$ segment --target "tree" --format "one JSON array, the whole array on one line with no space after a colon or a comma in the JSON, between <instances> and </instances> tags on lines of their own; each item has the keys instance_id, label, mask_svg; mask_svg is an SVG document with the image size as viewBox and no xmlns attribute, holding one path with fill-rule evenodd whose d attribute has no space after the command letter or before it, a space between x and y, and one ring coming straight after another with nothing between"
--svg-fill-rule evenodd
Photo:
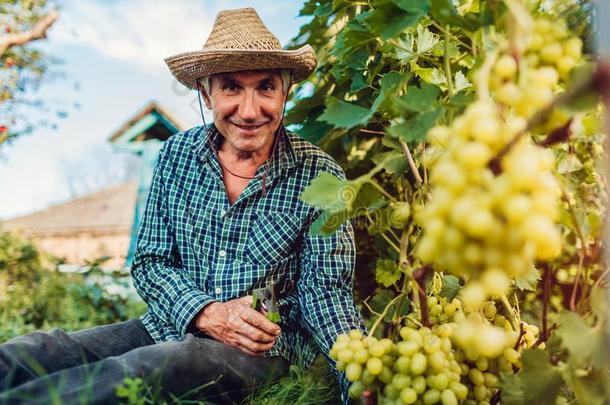
<instances>
[{"instance_id":1,"label":"tree","mask_svg":"<svg viewBox=\"0 0 610 405\"><path fill-rule=\"evenodd\" d=\"M42 82L48 78L51 66L57 63L56 59L44 54L33 46L35 42L46 38L47 32L59 17L59 13L56 9L52 1L42 0L0 0L0 145L7 141L32 131L35 126L43 123L35 123L20 111L20 107L31 106L39 108L43 106L41 101L29 99L25 96L32 91L37 89Z\"/></svg>"}]
</instances>

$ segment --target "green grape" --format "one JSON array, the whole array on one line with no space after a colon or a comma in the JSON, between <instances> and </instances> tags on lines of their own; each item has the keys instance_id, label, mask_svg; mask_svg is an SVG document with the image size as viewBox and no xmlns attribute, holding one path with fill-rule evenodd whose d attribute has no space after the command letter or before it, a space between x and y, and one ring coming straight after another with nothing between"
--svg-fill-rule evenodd
<instances>
[{"instance_id":1,"label":"green grape","mask_svg":"<svg viewBox=\"0 0 610 405\"><path fill-rule=\"evenodd\" d=\"M449 379L447 375L443 373L438 373L440 374L437 374L434 382L433 387L441 391L448 387L449 383Z\"/></svg>"},{"instance_id":2,"label":"green grape","mask_svg":"<svg viewBox=\"0 0 610 405\"><path fill-rule=\"evenodd\" d=\"M339 361L346 364L351 362L353 358L353 352L349 349L344 349L339 352L337 356Z\"/></svg>"},{"instance_id":3,"label":"green grape","mask_svg":"<svg viewBox=\"0 0 610 405\"><path fill-rule=\"evenodd\" d=\"M408 375L403 374L399 373L400 374L395 374L392 379L392 384L397 390L401 390L411 385L412 380L411 379Z\"/></svg>"},{"instance_id":4,"label":"green grape","mask_svg":"<svg viewBox=\"0 0 610 405\"><path fill-rule=\"evenodd\" d=\"M458 401L456 396L454 392L448 389L446 389L442 391L441 396L441 401L443 405L457 405Z\"/></svg>"},{"instance_id":5,"label":"green grape","mask_svg":"<svg viewBox=\"0 0 610 405\"><path fill-rule=\"evenodd\" d=\"M350 397L354 399L360 398L366 388L364 383L363 383L359 381L355 381L350 387L348 391Z\"/></svg>"},{"instance_id":6,"label":"green grape","mask_svg":"<svg viewBox=\"0 0 610 405\"><path fill-rule=\"evenodd\" d=\"M423 400L424 404L433 404L438 403L441 399L441 392L436 389L433 388L425 392L423 396Z\"/></svg>"},{"instance_id":7,"label":"green grape","mask_svg":"<svg viewBox=\"0 0 610 405\"><path fill-rule=\"evenodd\" d=\"M475 368L471 368L469 372L468 376L471 382L476 385L482 385L486 382L485 381L483 373L479 370Z\"/></svg>"},{"instance_id":8,"label":"green grape","mask_svg":"<svg viewBox=\"0 0 610 405\"><path fill-rule=\"evenodd\" d=\"M394 363L394 369L399 372L405 374L409 373L410 367L410 358L406 356L399 356Z\"/></svg>"},{"instance_id":9,"label":"green grape","mask_svg":"<svg viewBox=\"0 0 610 405\"><path fill-rule=\"evenodd\" d=\"M425 355L421 353L415 353L411 359L411 363L410 367L412 374L416 375L421 374L424 372L427 366L427 359Z\"/></svg>"},{"instance_id":10,"label":"green grape","mask_svg":"<svg viewBox=\"0 0 610 405\"><path fill-rule=\"evenodd\" d=\"M386 384L390 383L392 381L393 375L391 369L385 366L384 365L381 372L377 377L380 381Z\"/></svg>"},{"instance_id":11,"label":"green grape","mask_svg":"<svg viewBox=\"0 0 610 405\"><path fill-rule=\"evenodd\" d=\"M416 402L417 400L417 393L411 388L408 387L401 390L400 394L400 398L403 404L412 404Z\"/></svg>"},{"instance_id":12,"label":"green grape","mask_svg":"<svg viewBox=\"0 0 610 405\"><path fill-rule=\"evenodd\" d=\"M449 386L449 390L450 388L455 394L460 401L461 401L465 400L468 394L468 389L465 385L458 382L451 382Z\"/></svg>"},{"instance_id":13,"label":"green grape","mask_svg":"<svg viewBox=\"0 0 610 405\"><path fill-rule=\"evenodd\" d=\"M386 345L378 341L374 343L369 347L369 351L370 355L375 357L380 358L386 353L385 346Z\"/></svg>"},{"instance_id":14,"label":"green grape","mask_svg":"<svg viewBox=\"0 0 610 405\"><path fill-rule=\"evenodd\" d=\"M375 376L379 375L382 371L383 369L383 365L382 360L376 357L373 357L368 360L366 364L366 368L369 372L371 374Z\"/></svg>"},{"instance_id":15,"label":"green grape","mask_svg":"<svg viewBox=\"0 0 610 405\"><path fill-rule=\"evenodd\" d=\"M353 353L353 361L359 364L365 364L369 358L369 354L367 350L363 348Z\"/></svg>"},{"instance_id":16,"label":"green grape","mask_svg":"<svg viewBox=\"0 0 610 405\"><path fill-rule=\"evenodd\" d=\"M376 377L376 376L371 373L370 372L366 367L363 371L361 378L362 383L366 384L364 385L369 385L373 383Z\"/></svg>"},{"instance_id":17,"label":"green grape","mask_svg":"<svg viewBox=\"0 0 610 405\"><path fill-rule=\"evenodd\" d=\"M345 373L346 373L346 377L349 381L354 382L360 379L362 374L363 369L361 365L357 363L351 363L346 366Z\"/></svg>"},{"instance_id":18,"label":"green grape","mask_svg":"<svg viewBox=\"0 0 610 405\"><path fill-rule=\"evenodd\" d=\"M424 376L419 375L412 380L412 384L411 385L414 390L415 390L417 394L422 394L425 390L427 385L426 380Z\"/></svg>"}]
</instances>

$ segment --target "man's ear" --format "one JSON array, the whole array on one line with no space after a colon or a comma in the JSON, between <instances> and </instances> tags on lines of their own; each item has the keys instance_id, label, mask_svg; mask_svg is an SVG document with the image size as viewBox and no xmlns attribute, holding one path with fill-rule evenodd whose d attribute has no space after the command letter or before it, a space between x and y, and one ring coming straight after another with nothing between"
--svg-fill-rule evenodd
<instances>
[{"instance_id":1,"label":"man's ear","mask_svg":"<svg viewBox=\"0 0 610 405\"><path fill-rule=\"evenodd\" d=\"M210 110L212 109L211 101L209 96L205 90L206 89L200 88L200 91L204 101L204 103L207 109Z\"/></svg>"}]
</instances>

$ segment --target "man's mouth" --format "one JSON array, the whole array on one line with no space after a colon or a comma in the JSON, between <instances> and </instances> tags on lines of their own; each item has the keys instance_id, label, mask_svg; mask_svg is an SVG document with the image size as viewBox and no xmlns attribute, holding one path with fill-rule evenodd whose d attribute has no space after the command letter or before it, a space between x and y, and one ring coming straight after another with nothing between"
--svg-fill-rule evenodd
<instances>
[{"instance_id":1,"label":"man's mouth","mask_svg":"<svg viewBox=\"0 0 610 405\"><path fill-rule=\"evenodd\" d=\"M231 123L241 129L249 131L258 129L259 128L265 125L267 123L257 124L247 124L245 125L241 124Z\"/></svg>"}]
</instances>

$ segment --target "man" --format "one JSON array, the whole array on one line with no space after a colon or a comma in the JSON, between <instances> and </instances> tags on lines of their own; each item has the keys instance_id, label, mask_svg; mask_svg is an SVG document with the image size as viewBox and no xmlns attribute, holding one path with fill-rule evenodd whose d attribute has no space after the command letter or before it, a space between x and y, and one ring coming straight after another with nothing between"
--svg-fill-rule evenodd
<instances>
[{"instance_id":1,"label":"man","mask_svg":"<svg viewBox=\"0 0 610 405\"><path fill-rule=\"evenodd\" d=\"M322 170L343 178L341 169L329 156L311 144L284 130L282 119L290 86L308 76L316 67L315 53L309 45L293 51L282 50L277 39L267 30L253 8L221 11L202 51L184 53L165 59L173 75L184 85L199 92L213 115L213 125L197 127L171 137L160 151L140 232L132 271L135 287L149 307L142 319L67 334L60 330L19 337L0 347L0 380L9 389L0 398L15 400L24 395L38 400L44 397L48 385L59 386L58 395L65 402L75 401L82 392L89 391L89 402L115 402L114 389L126 376L139 377L162 388L162 394L230 403L242 399L254 386L286 374L290 363L308 368L320 350L334 367L328 353L336 335L354 329L364 329L352 296L354 256L353 229L346 223L331 237L310 236L308 227L321 213L298 199L302 191ZM276 324L267 319L265 309L252 309L252 290L273 283L277 286L280 321ZM38 362L50 374L38 379L26 356ZM347 380L339 373L344 398L347 402Z\"/></svg>"}]
</instances>

